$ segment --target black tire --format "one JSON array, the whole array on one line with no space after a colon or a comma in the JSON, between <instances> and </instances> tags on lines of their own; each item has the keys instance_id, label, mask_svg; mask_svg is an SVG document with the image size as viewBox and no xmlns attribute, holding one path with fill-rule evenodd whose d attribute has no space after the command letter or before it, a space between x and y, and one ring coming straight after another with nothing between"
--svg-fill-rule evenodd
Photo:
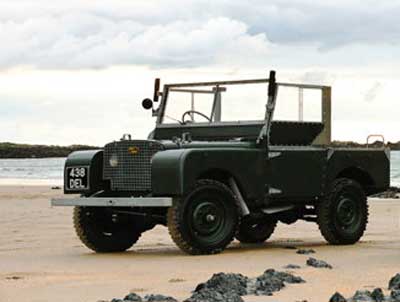
<instances>
[{"instance_id":1,"label":"black tire","mask_svg":"<svg viewBox=\"0 0 400 302\"><path fill-rule=\"evenodd\" d=\"M221 252L234 238L240 220L239 215L238 201L233 193L227 186L220 182L212 180L199 180L188 194L182 198L174 201L173 206L169 208L168 212L167 223L170 235L177 246L183 251L189 254L197 255L204 254L213 254Z\"/></svg>"},{"instance_id":2,"label":"black tire","mask_svg":"<svg viewBox=\"0 0 400 302\"><path fill-rule=\"evenodd\" d=\"M236 239L243 243L248 243L253 244L258 243L262 243L269 239L273 233L277 225L277 220L272 218L267 218L261 222L260 221L256 222L247 219L243 219L239 226L238 232L236 235Z\"/></svg>"},{"instance_id":3,"label":"black tire","mask_svg":"<svg viewBox=\"0 0 400 302\"><path fill-rule=\"evenodd\" d=\"M360 184L353 180L345 178L340 178L333 182L330 190L325 197L317 207L317 221L320 230L323 236L330 244L339 245L345 245L357 243L365 232L368 221L368 207L366 194Z\"/></svg>"},{"instance_id":4,"label":"black tire","mask_svg":"<svg viewBox=\"0 0 400 302\"><path fill-rule=\"evenodd\" d=\"M134 221L130 220L117 221L113 221L111 214L107 210L106 208L86 207L75 207L74 210L73 217L74 227L77 235L84 245L95 252L102 253L121 252L126 250L133 246L138 240L143 230L137 226Z\"/></svg>"}]
</instances>

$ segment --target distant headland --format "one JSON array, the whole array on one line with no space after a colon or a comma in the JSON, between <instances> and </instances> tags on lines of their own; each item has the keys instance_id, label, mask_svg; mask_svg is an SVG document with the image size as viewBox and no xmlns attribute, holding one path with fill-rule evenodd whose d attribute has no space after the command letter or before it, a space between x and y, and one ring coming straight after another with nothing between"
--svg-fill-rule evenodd
<instances>
[{"instance_id":1,"label":"distant headland","mask_svg":"<svg viewBox=\"0 0 400 302\"><path fill-rule=\"evenodd\" d=\"M100 149L100 147L91 146L85 145L57 146L53 145L40 145L18 144L5 142L0 144L0 158L42 158L63 157L67 157L71 152L81 150L87 150Z\"/></svg>"},{"instance_id":2,"label":"distant headland","mask_svg":"<svg viewBox=\"0 0 400 302\"><path fill-rule=\"evenodd\" d=\"M61 157L65 157L69 154L74 151L83 150L87 150L100 149L103 147L84 145L56 146L57 145L39 145L19 144L4 142L0 144L0 158L38 158ZM348 141L334 141L331 145L338 147L366 147L366 145ZM400 141L396 143L387 142L387 146L393 150L400 150ZM381 147L383 143L379 142L373 143L369 145L372 147Z\"/></svg>"}]
</instances>

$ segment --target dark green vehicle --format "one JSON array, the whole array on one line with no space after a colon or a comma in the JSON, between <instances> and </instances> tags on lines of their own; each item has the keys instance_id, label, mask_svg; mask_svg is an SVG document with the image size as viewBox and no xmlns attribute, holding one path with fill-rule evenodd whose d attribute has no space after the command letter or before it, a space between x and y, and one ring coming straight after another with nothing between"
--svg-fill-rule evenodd
<instances>
[{"instance_id":1,"label":"dark green vehicle","mask_svg":"<svg viewBox=\"0 0 400 302\"><path fill-rule=\"evenodd\" d=\"M65 178L64 193L69 194L80 194L80 197L51 200L53 206L74 206L74 226L81 241L89 248L97 252L119 252L130 248L144 232L159 224L167 226L171 237L180 249L190 254L208 254L221 252L234 238L243 243L262 243L270 237L279 222L291 224L300 219L317 223L324 238L331 244L354 244L361 238L367 226L368 216L367 196L386 190L390 184L389 175L390 161L389 150L384 148L336 148L331 145L331 88L326 86L278 83L272 70L268 79L178 84L167 84L160 93L157 79L153 100L145 99L142 104L145 109L150 109L157 118L156 127L146 140L134 140L127 134L120 140L109 143L102 150L73 152L65 163ZM279 104L278 89L283 95L284 88L298 91L299 115L297 120L274 119L274 113ZM319 119L305 122L303 97L310 90L320 100L309 108L319 113ZM292 104L281 109L283 113L290 107L297 107ZM237 87L248 89L244 94Z\"/></svg>"}]
</instances>

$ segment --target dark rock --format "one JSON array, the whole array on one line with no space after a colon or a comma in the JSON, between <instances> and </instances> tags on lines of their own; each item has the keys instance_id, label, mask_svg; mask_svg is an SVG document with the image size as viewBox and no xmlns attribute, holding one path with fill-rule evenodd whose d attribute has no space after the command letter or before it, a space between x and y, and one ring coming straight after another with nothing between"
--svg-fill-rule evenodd
<instances>
[{"instance_id":1,"label":"dark rock","mask_svg":"<svg viewBox=\"0 0 400 302\"><path fill-rule=\"evenodd\" d=\"M397 274L392 278L391 279L389 283L389 288L390 290L395 289L400 289L400 275L399 273Z\"/></svg>"},{"instance_id":2,"label":"dark rock","mask_svg":"<svg viewBox=\"0 0 400 302\"><path fill-rule=\"evenodd\" d=\"M131 293L126 296L125 295L124 301L142 302L142 298L138 295L135 293Z\"/></svg>"},{"instance_id":3,"label":"dark rock","mask_svg":"<svg viewBox=\"0 0 400 302\"><path fill-rule=\"evenodd\" d=\"M375 302L381 302L385 300L385 296L381 288L376 288L376 290L375 288L371 294L371 296Z\"/></svg>"},{"instance_id":4,"label":"dark rock","mask_svg":"<svg viewBox=\"0 0 400 302\"><path fill-rule=\"evenodd\" d=\"M280 279L284 282L288 283L293 284L305 283L305 279L304 281L301 277L295 276L289 273L283 272L279 272L272 269L268 269L270 270L266 270L262 276L275 276Z\"/></svg>"},{"instance_id":5,"label":"dark rock","mask_svg":"<svg viewBox=\"0 0 400 302\"><path fill-rule=\"evenodd\" d=\"M312 249L300 249L295 253L303 255L315 254L316 252Z\"/></svg>"},{"instance_id":6,"label":"dark rock","mask_svg":"<svg viewBox=\"0 0 400 302\"><path fill-rule=\"evenodd\" d=\"M283 267L286 269L300 269L301 267L301 266L293 264L289 264Z\"/></svg>"},{"instance_id":7,"label":"dark rock","mask_svg":"<svg viewBox=\"0 0 400 302\"><path fill-rule=\"evenodd\" d=\"M279 272L272 269L267 270L260 276L255 279L252 279L248 284L248 293L258 295L265 295L270 296L273 292L280 291L284 286L285 288L285 283L305 283L305 281L300 277L295 276L291 274L283 272Z\"/></svg>"},{"instance_id":8,"label":"dark rock","mask_svg":"<svg viewBox=\"0 0 400 302\"><path fill-rule=\"evenodd\" d=\"M314 258L309 258L306 263L309 267L310 266L318 268L325 268L332 269L333 267L329 264L326 262L322 260L318 260Z\"/></svg>"},{"instance_id":9,"label":"dark rock","mask_svg":"<svg viewBox=\"0 0 400 302\"><path fill-rule=\"evenodd\" d=\"M275 292L280 291L283 287L284 289L285 285L283 281L275 276L269 276L263 275L251 280L248 285L248 294L270 296Z\"/></svg>"},{"instance_id":10,"label":"dark rock","mask_svg":"<svg viewBox=\"0 0 400 302\"><path fill-rule=\"evenodd\" d=\"M400 289L395 289L391 291L391 295L390 296L393 302L400 302Z\"/></svg>"},{"instance_id":11,"label":"dark rock","mask_svg":"<svg viewBox=\"0 0 400 302\"><path fill-rule=\"evenodd\" d=\"M123 302L123 300L116 298L115 298L110 301L112 302Z\"/></svg>"},{"instance_id":12,"label":"dark rock","mask_svg":"<svg viewBox=\"0 0 400 302\"><path fill-rule=\"evenodd\" d=\"M195 292L201 291L205 289L211 289L216 290L222 293L233 293L241 296L246 295L247 291L247 286L248 278L240 274L235 274L231 273L227 274L223 273L219 273L213 275L209 280L204 283L201 283L196 287Z\"/></svg>"},{"instance_id":13,"label":"dark rock","mask_svg":"<svg viewBox=\"0 0 400 302\"><path fill-rule=\"evenodd\" d=\"M152 293L151 295L147 295L144 297L144 301L147 302L178 302L175 298L168 296L166 296L158 294L154 295Z\"/></svg>"},{"instance_id":14,"label":"dark rock","mask_svg":"<svg viewBox=\"0 0 400 302\"><path fill-rule=\"evenodd\" d=\"M61 190L61 187L59 186L52 186L51 189L54 190Z\"/></svg>"},{"instance_id":15,"label":"dark rock","mask_svg":"<svg viewBox=\"0 0 400 302\"><path fill-rule=\"evenodd\" d=\"M265 271L262 275L251 279L240 274L229 274L221 273L215 274L207 281L198 285L190 298L184 301L187 302L220 301L225 301L238 302L243 301L241 297L242 296L250 294L255 295L272 295L272 293L280 290L285 287L285 283L304 283L305 281L300 277L284 272L280 272L270 269Z\"/></svg>"},{"instance_id":16,"label":"dark rock","mask_svg":"<svg viewBox=\"0 0 400 302\"><path fill-rule=\"evenodd\" d=\"M244 301L241 296L231 291L229 292L221 292L218 290L211 289L207 288L203 288L202 290L193 293L193 295L189 298L184 301L185 302L244 302Z\"/></svg>"},{"instance_id":17,"label":"dark rock","mask_svg":"<svg viewBox=\"0 0 400 302\"><path fill-rule=\"evenodd\" d=\"M199 283L196 287L194 291L194 292L198 292L206 288L206 284L204 283Z\"/></svg>"},{"instance_id":18,"label":"dark rock","mask_svg":"<svg viewBox=\"0 0 400 302\"><path fill-rule=\"evenodd\" d=\"M285 246L284 248L286 249L297 250L297 247L295 246Z\"/></svg>"},{"instance_id":19,"label":"dark rock","mask_svg":"<svg viewBox=\"0 0 400 302\"><path fill-rule=\"evenodd\" d=\"M355 295L352 297L351 301L357 302L362 301L370 302L374 302L374 300L372 296L370 291L366 290L358 290L360 291L356 291Z\"/></svg>"},{"instance_id":20,"label":"dark rock","mask_svg":"<svg viewBox=\"0 0 400 302\"><path fill-rule=\"evenodd\" d=\"M336 292L330 299L329 302L347 302L347 301L340 293Z\"/></svg>"}]
</instances>

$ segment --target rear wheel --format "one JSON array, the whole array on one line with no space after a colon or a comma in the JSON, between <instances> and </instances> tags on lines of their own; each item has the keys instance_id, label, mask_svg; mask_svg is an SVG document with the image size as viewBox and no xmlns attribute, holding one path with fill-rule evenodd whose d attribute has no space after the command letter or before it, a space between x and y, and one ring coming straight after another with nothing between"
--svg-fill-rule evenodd
<instances>
[{"instance_id":1,"label":"rear wheel","mask_svg":"<svg viewBox=\"0 0 400 302\"><path fill-rule=\"evenodd\" d=\"M328 242L332 244L354 244L364 235L368 221L368 207L366 195L363 189L359 183L353 180L344 178L341 178L334 181L329 192L321 203L317 207L317 220L321 233Z\"/></svg>"},{"instance_id":2,"label":"rear wheel","mask_svg":"<svg viewBox=\"0 0 400 302\"><path fill-rule=\"evenodd\" d=\"M180 249L189 254L211 254L220 252L233 240L239 222L238 205L236 198L229 188L222 183L211 180L200 180L190 192L180 200L176 200L173 205L168 211L168 226L169 232L173 240Z\"/></svg>"},{"instance_id":3,"label":"rear wheel","mask_svg":"<svg viewBox=\"0 0 400 302\"><path fill-rule=\"evenodd\" d=\"M272 218L266 218L265 220L256 222L250 219L243 219L239 227L238 233L236 235L236 239L243 243L262 243L269 239L273 233L275 229L277 224L277 220Z\"/></svg>"},{"instance_id":4,"label":"rear wheel","mask_svg":"<svg viewBox=\"0 0 400 302\"><path fill-rule=\"evenodd\" d=\"M129 217L118 217L106 208L92 207L75 207L73 216L74 226L77 234L83 244L93 251L102 253L113 252L120 252L128 249L135 244L141 235L142 231L142 228L138 227L135 222Z\"/></svg>"}]
</instances>

